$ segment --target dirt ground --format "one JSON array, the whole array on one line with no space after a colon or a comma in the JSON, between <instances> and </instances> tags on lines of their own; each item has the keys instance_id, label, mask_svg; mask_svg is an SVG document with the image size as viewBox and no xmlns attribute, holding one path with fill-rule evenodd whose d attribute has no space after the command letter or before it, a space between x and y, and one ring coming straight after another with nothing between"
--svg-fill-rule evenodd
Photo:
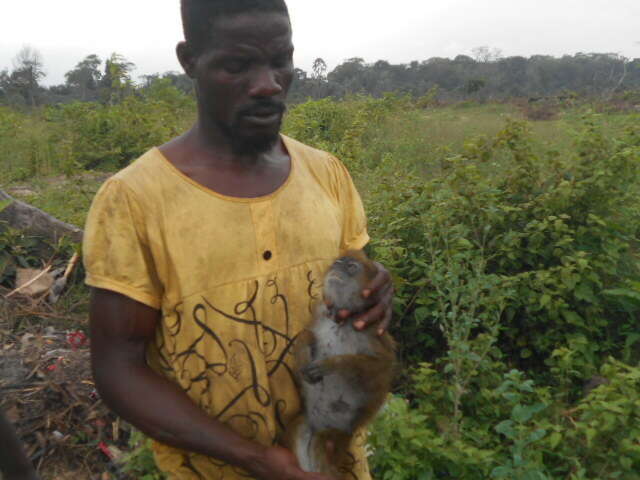
<instances>
[{"instance_id":1,"label":"dirt ground","mask_svg":"<svg viewBox=\"0 0 640 480\"><path fill-rule=\"evenodd\" d=\"M108 480L129 478L120 472L118 461L123 459L128 447L130 428L106 409L95 389L90 372L89 342L83 329L62 330L55 327L50 319L33 315L23 322L15 322L15 309L24 307L18 299L8 306L7 300L0 296L1 307L0 313L0 407L14 424L25 445L25 449L36 467L43 480Z\"/></svg>"}]
</instances>

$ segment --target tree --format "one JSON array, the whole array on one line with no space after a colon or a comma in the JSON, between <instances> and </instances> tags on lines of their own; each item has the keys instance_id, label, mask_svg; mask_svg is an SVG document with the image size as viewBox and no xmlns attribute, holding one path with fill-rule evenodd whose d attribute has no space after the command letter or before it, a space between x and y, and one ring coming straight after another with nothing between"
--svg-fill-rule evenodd
<instances>
[{"instance_id":1,"label":"tree","mask_svg":"<svg viewBox=\"0 0 640 480\"><path fill-rule=\"evenodd\" d=\"M127 60L124 56L114 52L111 56L105 63L105 72L100 83L102 87L103 95L103 99L111 105L115 104L117 101L121 101L127 94L133 90L133 83L131 79L130 73L135 69L135 65Z\"/></svg>"},{"instance_id":2,"label":"tree","mask_svg":"<svg viewBox=\"0 0 640 480\"><path fill-rule=\"evenodd\" d=\"M495 48L491 48L488 46L480 46L472 49L472 53L474 57L477 62L486 63L497 61L502 58L502 50Z\"/></svg>"},{"instance_id":3,"label":"tree","mask_svg":"<svg viewBox=\"0 0 640 480\"><path fill-rule=\"evenodd\" d=\"M194 82L189 76L184 73L172 71L168 71L163 74L161 78L170 80L171 84L177 88L181 91L187 94L194 95L195 93Z\"/></svg>"},{"instance_id":4,"label":"tree","mask_svg":"<svg viewBox=\"0 0 640 480\"><path fill-rule=\"evenodd\" d=\"M465 89L466 93L472 95L478 92L483 88L485 87L486 83L483 79L472 79L468 81L467 81L465 85Z\"/></svg>"},{"instance_id":5,"label":"tree","mask_svg":"<svg viewBox=\"0 0 640 480\"><path fill-rule=\"evenodd\" d=\"M102 61L97 55L93 54L88 56L76 65L74 69L65 74L66 81L66 85L74 90L79 91L81 100L86 100L90 92L96 92L98 88L102 75L100 68Z\"/></svg>"},{"instance_id":6,"label":"tree","mask_svg":"<svg viewBox=\"0 0 640 480\"><path fill-rule=\"evenodd\" d=\"M325 81L326 79L327 65L325 61L321 58L317 58L314 62L312 67L313 73L312 77L317 80Z\"/></svg>"},{"instance_id":7,"label":"tree","mask_svg":"<svg viewBox=\"0 0 640 480\"><path fill-rule=\"evenodd\" d=\"M18 91L24 98L29 106L36 107L36 95L40 87L38 82L46 76L43 67L42 57L39 51L29 46L24 46L15 57L13 61L14 69L10 77L11 87Z\"/></svg>"},{"instance_id":8,"label":"tree","mask_svg":"<svg viewBox=\"0 0 640 480\"><path fill-rule=\"evenodd\" d=\"M10 83L10 77L7 69L5 69L0 71L0 103L5 103L9 93Z\"/></svg>"}]
</instances>

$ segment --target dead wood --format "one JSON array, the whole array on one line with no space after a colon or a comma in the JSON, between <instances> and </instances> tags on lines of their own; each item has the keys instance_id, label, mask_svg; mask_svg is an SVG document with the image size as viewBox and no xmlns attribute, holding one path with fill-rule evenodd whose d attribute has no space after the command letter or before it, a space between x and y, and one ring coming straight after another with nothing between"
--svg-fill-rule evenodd
<instances>
[{"instance_id":1,"label":"dead wood","mask_svg":"<svg viewBox=\"0 0 640 480\"><path fill-rule=\"evenodd\" d=\"M82 240L83 231L79 228L75 226L61 221L37 208L27 204L12 197L0 189L0 206L8 202L8 204L4 209L0 209L0 230L2 227L2 222L15 229L20 230L30 235L44 239L51 244L55 245L62 237L66 237L78 243Z\"/></svg>"},{"instance_id":2,"label":"dead wood","mask_svg":"<svg viewBox=\"0 0 640 480\"><path fill-rule=\"evenodd\" d=\"M88 340L81 331L60 331L51 327L41 328L34 332L17 335L3 329L0 323L0 407L15 426L25 445L25 449L43 479L60 478L52 473L59 467L78 472L80 478L125 478L105 454L103 449L108 448L112 451L126 452L128 448L129 427L118 419L102 402L95 389L90 369ZM106 477L102 474L108 471L112 473Z\"/></svg>"}]
</instances>

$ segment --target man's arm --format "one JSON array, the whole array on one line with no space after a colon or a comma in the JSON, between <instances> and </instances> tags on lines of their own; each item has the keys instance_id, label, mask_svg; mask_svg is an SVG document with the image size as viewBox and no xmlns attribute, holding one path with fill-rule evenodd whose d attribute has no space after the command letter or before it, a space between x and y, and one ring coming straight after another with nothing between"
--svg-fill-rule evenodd
<instances>
[{"instance_id":1,"label":"man's arm","mask_svg":"<svg viewBox=\"0 0 640 480\"><path fill-rule=\"evenodd\" d=\"M210 417L202 410L176 385L156 373L145 363L145 345L154 339L160 316L158 311L120 294L106 290L94 289L91 302L91 345L92 367L97 388L105 402L120 416L151 437L161 442L181 449L206 455L240 467L262 480L331 480L325 475L306 473L299 468L294 455L287 450L279 447L267 447L246 439L219 421Z\"/></svg>"},{"instance_id":2,"label":"man's arm","mask_svg":"<svg viewBox=\"0 0 640 480\"><path fill-rule=\"evenodd\" d=\"M20 442L13 429L11 424L1 411L0 414L0 472L6 476L1 478L8 480L38 480L38 477L32 465L24 453Z\"/></svg>"}]
</instances>

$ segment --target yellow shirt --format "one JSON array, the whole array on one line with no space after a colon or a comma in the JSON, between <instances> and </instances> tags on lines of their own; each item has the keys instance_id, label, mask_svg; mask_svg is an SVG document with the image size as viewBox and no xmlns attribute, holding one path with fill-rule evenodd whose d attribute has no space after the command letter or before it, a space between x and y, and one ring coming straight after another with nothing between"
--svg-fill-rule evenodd
<instances>
[{"instance_id":1,"label":"yellow shirt","mask_svg":"<svg viewBox=\"0 0 640 480\"><path fill-rule=\"evenodd\" d=\"M283 428L301 407L292 376L292 341L311 318L312 306L320 296L322 275L331 262L347 249L361 249L369 240L362 203L346 169L336 158L283 136L291 161L291 172L285 183L270 195L252 199L223 196L191 180L172 165L156 147L103 184L93 203L87 222L84 240L84 261L89 285L118 292L163 312L154 343L147 349L147 360L153 369L179 385L199 407L243 435L265 445L272 445ZM246 473L216 460L156 443L154 449L158 465L174 479L247 479ZM358 435L352 450L352 464L345 467L345 478L361 480L370 479L364 453L364 435Z\"/></svg>"}]
</instances>

